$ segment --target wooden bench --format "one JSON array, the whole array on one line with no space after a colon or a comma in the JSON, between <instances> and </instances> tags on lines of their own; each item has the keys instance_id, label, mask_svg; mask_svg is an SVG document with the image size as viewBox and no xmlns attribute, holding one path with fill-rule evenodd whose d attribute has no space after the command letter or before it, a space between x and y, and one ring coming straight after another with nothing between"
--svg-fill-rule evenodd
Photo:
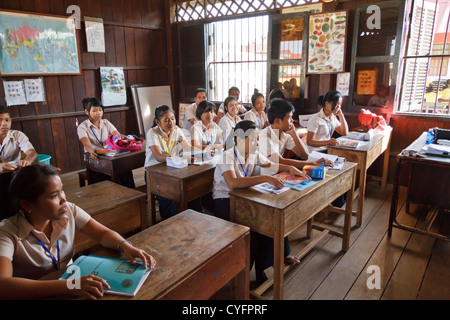
<instances>
[{"instance_id":1,"label":"wooden bench","mask_svg":"<svg viewBox=\"0 0 450 320\"><path fill-rule=\"evenodd\" d=\"M110 181L103 181L72 191L66 193L67 200L75 204L87 212L97 221L122 235L138 230L143 230L147 228L146 194L117 184ZM75 237L75 252L83 251L95 245L95 242L89 239L81 233L77 233Z\"/></svg>"}]
</instances>

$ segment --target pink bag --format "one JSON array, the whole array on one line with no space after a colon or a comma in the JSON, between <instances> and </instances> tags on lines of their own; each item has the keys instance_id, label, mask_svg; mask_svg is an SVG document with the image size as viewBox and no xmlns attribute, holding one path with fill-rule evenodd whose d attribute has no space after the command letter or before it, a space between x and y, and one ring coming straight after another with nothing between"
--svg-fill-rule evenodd
<instances>
[{"instance_id":1,"label":"pink bag","mask_svg":"<svg viewBox=\"0 0 450 320\"><path fill-rule=\"evenodd\" d=\"M142 149L142 144L143 140L140 138L134 135L130 135L125 138L127 139L122 139L120 135L114 134L116 135L109 135L107 140L107 144L110 149L120 151L118 152L129 151L138 151Z\"/></svg>"}]
</instances>

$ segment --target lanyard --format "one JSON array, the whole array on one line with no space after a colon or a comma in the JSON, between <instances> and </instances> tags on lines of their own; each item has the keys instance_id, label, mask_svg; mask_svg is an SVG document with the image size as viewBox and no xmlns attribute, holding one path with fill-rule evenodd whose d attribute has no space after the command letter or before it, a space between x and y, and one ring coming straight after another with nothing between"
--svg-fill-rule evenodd
<instances>
[{"instance_id":1,"label":"lanyard","mask_svg":"<svg viewBox=\"0 0 450 320\"><path fill-rule=\"evenodd\" d=\"M31 233L36 239L44 250L49 254L51 259L52 259L53 267L54 265L55 270L59 270L60 268L60 253L59 240L58 238L56 242L57 246L57 256L58 260L57 262L55 258L53 255L47 247L38 239L34 233Z\"/></svg>"},{"instance_id":2,"label":"lanyard","mask_svg":"<svg viewBox=\"0 0 450 320\"><path fill-rule=\"evenodd\" d=\"M98 142L103 146L103 144L96 135L93 130L92 127L90 129L93 134ZM102 139L103 133L102 135L103 129L102 127L101 132L100 139Z\"/></svg>"},{"instance_id":3,"label":"lanyard","mask_svg":"<svg viewBox=\"0 0 450 320\"><path fill-rule=\"evenodd\" d=\"M207 144L208 145L212 145L213 141L213 135L211 132L211 139L212 140L208 141L208 137L206 133L206 129L204 132L203 130L203 133L205 137Z\"/></svg>"},{"instance_id":4,"label":"lanyard","mask_svg":"<svg viewBox=\"0 0 450 320\"><path fill-rule=\"evenodd\" d=\"M246 170L244 170L244 168L237 155L236 151L234 151L235 156L238 161L241 168L246 178L248 175L248 173L250 165L247 166Z\"/></svg>"},{"instance_id":5,"label":"lanyard","mask_svg":"<svg viewBox=\"0 0 450 320\"><path fill-rule=\"evenodd\" d=\"M326 119L323 120L325 120L329 131L330 137L331 140L332 136L332 135L334 131L334 129L331 124L330 122L330 125Z\"/></svg>"},{"instance_id":6,"label":"lanyard","mask_svg":"<svg viewBox=\"0 0 450 320\"><path fill-rule=\"evenodd\" d=\"M0 158L2 156L4 149L6 145L7 144L5 144L0 151Z\"/></svg>"},{"instance_id":7,"label":"lanyard","mask_svg":"<svg viewBox=\"0 0 450 320\"><path fill-rule=\"evenodd\" d=\"M172 145L173 140L171 139L169 143L169 149L167 146L165 139L162 137L163 142L165 151L167 152L165 153L169 155L169 156L171 155Z\"/></svg>"}]
</instances>

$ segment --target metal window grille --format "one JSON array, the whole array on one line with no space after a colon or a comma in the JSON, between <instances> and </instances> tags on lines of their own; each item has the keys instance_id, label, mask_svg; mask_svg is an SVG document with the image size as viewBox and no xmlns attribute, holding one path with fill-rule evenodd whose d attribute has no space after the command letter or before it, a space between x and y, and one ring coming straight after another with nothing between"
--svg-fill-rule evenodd
<instances>
[{"instance_id":1,"label":"metal window grille","mask_svg":"<svg viewBox=\"0 0 450 320\"><path fill-rule=\"evenodd\" d=\"M450 71L448 67L448 61L450 57L450 35L449 31L450 19L450 1L426 0L413 1L412 12L409 29L409 36L403 61L403 80L402 92L398 112L423 113L438 115L449 115L450 95Z\"/></svg>"}]
</instances>

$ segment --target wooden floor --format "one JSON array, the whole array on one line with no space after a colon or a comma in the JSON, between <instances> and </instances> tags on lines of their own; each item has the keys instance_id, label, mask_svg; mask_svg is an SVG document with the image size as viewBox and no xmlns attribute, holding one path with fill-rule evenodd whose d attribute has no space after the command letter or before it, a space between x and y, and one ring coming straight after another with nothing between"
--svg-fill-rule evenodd
<instances>
[{"instance_id":1,"label":"wooden floor","mask_svg":"<svg viewBox=\"0 0 450 320\"><path fill-rule=\"evenodd\" d=\"M435 300L450 300L450 243L394 228L392 238L387 238L387 231L392 185L388 185L385 190L381 190L379 181L368 181L367 185L362 227L352 228L350 248L344 255L341 251L341 238L328 235L309 253L302 260L300 264L285 274L285 282L284 299L289 300ZM425 217L423 208L412 205L409 213L405 212L405 190L401 190L398 221L411 225L420 225ZM301 250L311 240L305 239L306 229L301 227L289 236L292 255ZM315 223L331 226L338 231L343 224L343 216L331 214L320 214ZM441 213L433 226L433 230L450 235L450 216ZM78 189L78 177L76 173L62 175L65 190ZM133 171L137 186L144 185L143 168ZM214 298L226 300L227 294L225 290ZM379 288L374 280L377 269L379 273ZM262 297L271 299L270 289ZM267 269L266 274L271 276L271 269ZM368 282L372 286L373 290L368 288ZM250 280L254 279L253 269Z\"/></svg>"}]
</instances>

